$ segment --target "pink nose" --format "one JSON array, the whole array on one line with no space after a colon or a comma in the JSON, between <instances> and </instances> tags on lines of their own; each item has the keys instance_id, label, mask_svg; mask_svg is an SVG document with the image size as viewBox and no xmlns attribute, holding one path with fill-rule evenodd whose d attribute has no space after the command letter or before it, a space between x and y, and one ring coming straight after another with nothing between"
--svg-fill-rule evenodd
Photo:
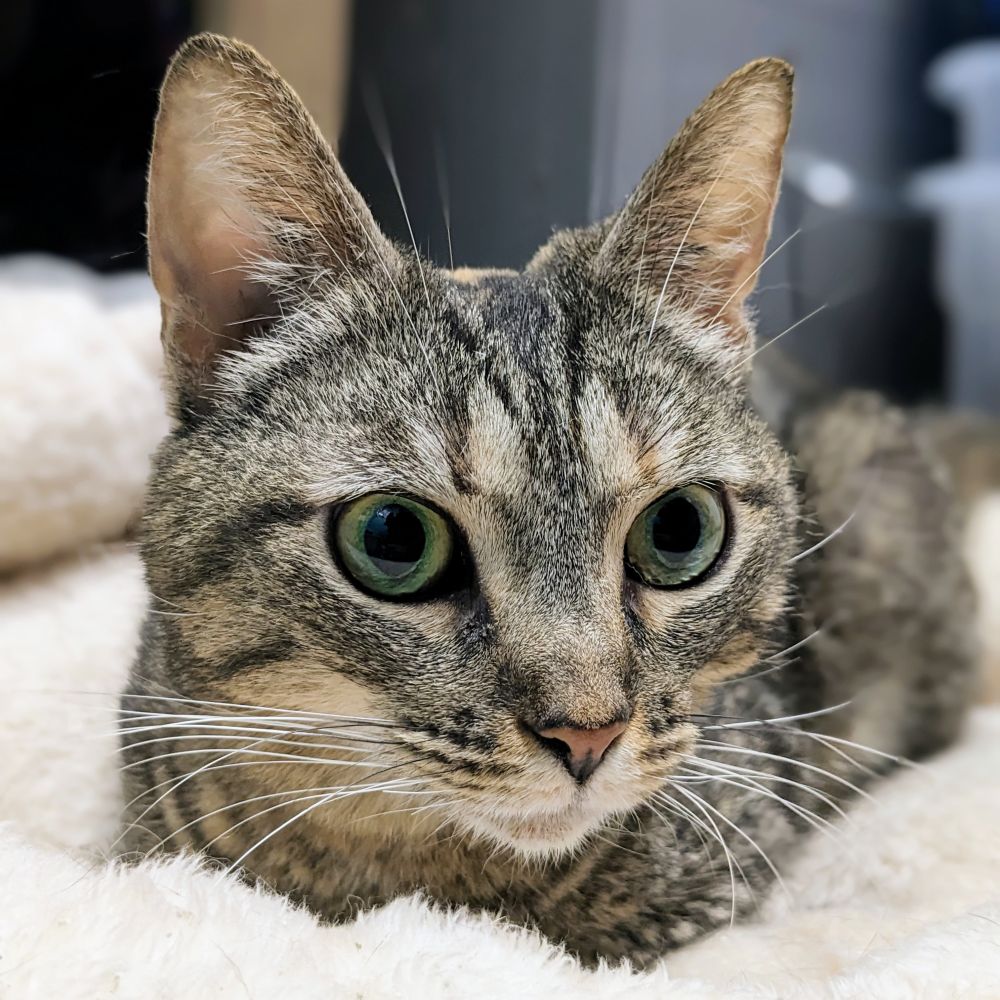
<instances>
[{"instance_id":1,"label":"pink nose","mask_svg":"<svg viewBox=\"0 0 1000 1000\"><path fill-rule=\"evenodd\" d=\"M561 759L569 772L581 785L595 771L613 742L626 730L627 722L617 721L606 725L594 728L563 726L532 730L541 741Z\"/></svg>"}]
</instances>

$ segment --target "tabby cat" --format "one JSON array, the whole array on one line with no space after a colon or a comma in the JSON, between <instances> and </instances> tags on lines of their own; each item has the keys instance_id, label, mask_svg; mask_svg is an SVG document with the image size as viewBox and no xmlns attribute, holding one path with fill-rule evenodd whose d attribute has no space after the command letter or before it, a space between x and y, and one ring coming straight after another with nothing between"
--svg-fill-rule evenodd
<instances>
[{"instance_id":1,"label":"tabby cat","mask_svg":"<svg viewBox=\"0 0 1000 1000\"><path fill-rule=\"evenodd\" d=\"M872 394L788 394L757 352L747 300L765 255L792 102L792 69L779 59L760 59L729 77L692 115L617 215L586 228L556 233L521 272L440 270L384 237L295 94L251 48L204 34L180 49L164 82L149 177L149 265L160 296L173 428L156 454L141 533L151 604L131 682L122 700L128 850L196 850L335 919L413 890L536 927L586 962L628 960L638 967L753 908L811 828L828 829L851 793L899 759L935 751L956 736L972 685L971 600L948 483L910 418Z\"/></svg>"}]
</instances>

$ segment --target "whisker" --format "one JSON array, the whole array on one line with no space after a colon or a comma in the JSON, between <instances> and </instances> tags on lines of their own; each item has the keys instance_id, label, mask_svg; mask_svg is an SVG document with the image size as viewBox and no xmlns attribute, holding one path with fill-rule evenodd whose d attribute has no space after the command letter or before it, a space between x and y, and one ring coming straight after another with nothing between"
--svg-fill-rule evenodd
<instances>
[{"instance_id":1,"label":"whisker","mask_svg":"<svg viewBox=\"0 0 1000 1000\"><path fill-rule=\"evenodd\" d=\"M845 845L843 839L838 833L835 826L824 820L812 811L796 804L772 791L749 779L742 781L717 775L714 780L721 784L745 790L775 802L784 807L803 820L818 833L826 837L840 849Z\"/></svg>"},{"instance_id":2,"label":"whisker","mask_svg":"<svg viewBox=\"0 0 1000 1000\"><path fill-rule=\"evenodd\" d=\"M779 652L770 655L761 662L772 662L780 658L795 652L809 644L819 636L823 634L828 625L824 625L817 628L812 632L803 638L795 642Z\"/></svg>"},{"instance_id":3,"label":"whisker","mask_svg":"<svg viewBox=\"0 0 1000 1000\"><path fill-rule=\"evenodd\" d=\"M749 777L733 774L716 774L711 776L711 780L723 784L752 791L780 804L803 819L816 830L822 832L828 832L836 829L830 821L810 810L780 795L773 790L761 785L759 781Z\"/></svg>"},{"instance_id":4,"label":"whisker","mask_svg":"<svg viewBox=\"0 0 1000 1000\"><path fill-rule=\"evenodd\" d=\"M117 696L123 699L186 704L215 707L249 709L249 710L316 719L340 720L398 727L398 723L374 717L369 717L338 715L329 713L313 712L242 703L203 700L184 697L176 697L157 694L145 695L130 693L123 693ZM98 692L67 692L67 693L98 694Z\"/></svg>"},{"instance_id":5,"label":"whisker","mask_svg":"<svg viewBox=\"0 0 1000 1000\"><path fill-rule=\"evenodd\" d=\"M779 871L767 854L754 839L744 830L727 817L719 810L692 791L684 789L677 789L687 797L703 808L709 810L744 839L760 856L775 878L777 883L786 894L788 893L787 887ZM753 891L747 881L747 887L753 895Z\"/></svg>"},{"instance_id":6,"label":"whisker","mask_svg":"<svg viewBox=\"0 0 1000 1000\"><path fill-rule=\"evenodd\" d=\"M347 825L354 825L362 822L394 815L411 814L415 815L419 813L456 804L451 800L437 800L417 806L398 808L352 818ZM437 796L438 792L431 790L426 792L416 791L397 794L424 794Z\"/></svg>"},{"instance_id":7,"label":"whisker","mask_svg":"<svg viewBox=\"0 0 1000 1000\"><path fill-rule=\"evenodd\" d=\"M152 608L147 608L146 613L167 617L181 618L196 617L204 617L204 613L180 611L170 611Z\"/></svg>"},{"instance_id":8,"label":"whisker","mask_svg":"<svg viewBox=\"0 0 1000 1000\"><path fill-rule=\"evenodd\" d=\"M424 757L417 756L405 761L385 767L385 762L353 761L338 761L323 759L317 761L290 755L288 760L258 760L225 762L246 748L239 748L228 751L218 748L221 756L190 772L168 778L134 796L124 807L125 812L146 796L154 793L165 786L170 786L142 811L119 835L111 845L111 851L130 830L140 826L143 818L160 803L187 782L205 773L251 766L279 767L294 764L303 766L380 767L382 773L400 766L426 761Z\"/></svg>"},{"instance_id":9,"label":"whisker","mask_svg":"<svg viewBox=\"0 0 1000 1000\"><path fill-rule=\"evenodd\" d=\"M194 611L181 605L160 596L154 593L147 587L147 591L154 600L172 607L187 615L200 617L205 616L207 617L206 613Z\"/></svg>"},{"instance_id":10,"label":"whisker","mask_svg":"<svg viewBox=\"0 0 1000 1000\"><path fill-rule=\"evenodd\" d=\"M375 242L367 227L360 219L356 210L348 197L346 205L367 242L401 308L404 317L424 357L430 378L440 399L444 399L436 373L425 344L417 329L408 305L401 292L399 286L382 254L378 252ZM427 289L418 252L417 256L421 279L426 293ZM401 188L398 192L402 199Z\"/></svg>"},{"instance_id":11,"label":"whisker","mask_svg":"<svg viewBox=\"0 0 1000 1000\"><path fill-rule=\"evenodd\" d=\"M872 776L877 776L877 772L871 771L848 755L836 749L837 746L846 746L859 751L871 754L900 766L918 770L931 774L931 770L924 765L903 756L880 750L867 745L827 734L820 734L788 727L775 727L792 735L799 735L807 737L822 743L836 745L827 747L832 751L836 752L860 769L869 770Z\"/></svg>"},{"instance_id":12,"label":"whisker","mask_svg":"<svg viewBox=\"0 0 1000 1000\"><path fill-rule=\"evenodd\" d=\"M233 862L224 872L227 876L240 868L245 860L265 843L299 819L318 808L334 800L334 794L324 796L282 823L256 842ZM214 842L232 831L228 830L205 846L210 846Z\"/></svg>"},{"instance_id":13,"label":"whisker","mask_svg":"<svg viewBox=\"0 0 1000 1000\"><path fill-rule=\"evenodd\" d=\"M227 751L222 747L174 751L148 757L122 765L119 770L126 771L138 766L147 765L164 760L210 753L225 752L235 754L244 754L269 760L299 763L307 763L328 764L332 766L340 766L351 763L330 758L316 757L308 757L304 755L254 749L250 747L242 747ZM256 742L268 742L267 738Z\"/></svg>"},{"instance_id":14,"label":"whisker","mask_svg":"<svg viewBox=\"0 0 1000 1000\"><path fill-rule=\"evenodd\" d=\"M736 909L736 871L738 870L746 888L754 895L745 872L739 861L734 856L719 828L710 814L704 809L705 803L699 797L670 782L672 789L685 796L702 814L710 829L723 849L729 870L731 889L731 925L735 923ZM667 793L660 792L661 797ZM675 804L680 805L674 800Z\"/></svg>"},{"instance_id":15,"label":"whisker","mask_svg":"<svg viewBox=\"0 0 1000 1000\"><path fill-rule=\"evenodd\" d=\"M136 796L126 804L123 812L125 812L148 794L154 792L164 784L172 785L151 803L146 806L119 834L108 848L111 852L131 830L136 828L151 811L184 784L213 767L221 767L222 762L234 756L238 751L234 749L222 755L222 757L214 761L210 761L191 772L186 773L176 780L172 778L158 784ZM257 760L249 763L263 763Z\"/></svg>"},{"instance_id":16,"label":"whisker","mask_svg":"<svg viewBox=\"0 0 1000 1000\"><path fill-rule=\"evenodd\" d=\"M645 855L626 847L622 844L610 839L595 831L592 836L596 839L615 849L617 849L641 858L645 858Z\"/></svg>"},{"instance_id":17,"label":"whisker","mask_svg":"<svg viewBox=\"0 0 1000 1000\"><path fill-rule=\"evenodd\" d=\"M776 343L809 320L828 308L829 303L823 303L778 334L765 342L725 373L727 378L747 364L762 351Z\"/></svg>"},{"instance_id":18,"label":"whisker","mask_svg":"<svg viewBox=\"0 0 1000 1000\"><path fill-rule=\"evenodd\" d=\"M332 793L315 802L289 819L285 821L258 840L232 863L226 870L227 875L239 869L248 857L280 832L315 809L330 802L363 794L369 794L376 791L382 791L386 789L379 786L369 786L341 792ZM392 779L385 787L392 786L397 782L403 782L415 779ZM208 846L235 828L235 826L212 840Z\"/></svg>"},{"instance_id":19,"label":"whisker","mask_svg":"<svg viewBox=\"0 0 1000 1000\"><path fill-rule=\"evenodd\" d=\"M660 311L671 277L692 229L700 214L719 181L724 174L734 153L730 153L723 162L718 173L709 186L687 225L670 264L666 275L662 284L647 338L646 348L649 348Z\"/></svg>"},{"instance_id":20,"label":"whisker","mask_svg":"<svg viewBox=\"0 0 1000 1000\"><path fill-rule=\"evenodd\" d=\"M166 786L173 786L143 811L139 818L144 815L167 797L180 786L200 774L249 767L288 767L293 761L275 761L259 760L224 762L235 755L236 751L227 751L219 758L193 771L173 775L145 789L124 805L126 810L137 803L143 798ZM332 763L335 767L368 766L383 766L368 762L325 762L324 764ZM302 761L302 766L319 766L313 761Z\"/></svg>"},{"instance_id":21,"label":"whisker","mask_svg":"<svg viewBox=\"0 0 1000 1000\"><path fill-rule=\"evenodd\" d=\"M378 147L385 161L396 191L411 240L428 309L432 310L420 252L418 248L396 167L384 110L373 85L365 88L365 101Z\"/></svg>"},{"instance_id":22,"label":"whisker","mask_svg":"<svg viewBox=\"0 0 1000 1000\"><path fill-rule=\"evenodd\" d=\"M444 151L440 135L435 133L434 149L435 159L435 166L438 183L438 190L446 232L449 258L449 267L453 271L455 267L453 250L447 174L445 167Z\"/></svg>"},{"instance_id":23,"label":"whisker","mask_svg":"<svg viewBox=\"0 0 1000 1000\"><path fill-rule=\"evenodd\" d=\"M641 286L641 278L652 210L656 199L656 193L660 178L657 174L651 187L644 228L643 237L640 248L640 252L636 275L636 280L630 312L629 331L634 328L635 315Z\"/></svg>"},{"instance_id":24,"label":"whisker","mask_svg":"<svg viewBox=\"0 0 1000 1000\"><path fill-rule=\"evenodd\" d=\"M759 720L743 720L723 725L712 725L700 727L706 731L711 730L741 729L798 721L827 716L850 706L852 700L847 700L836 705L804 713L800 713L792 715ZM713 716L699 715L691 712L688 717L692 719L699 718L709 718ZM731 718L723 716L716 717Z\"/></svg>"},{"instance_id":25,"label":"whisker","mask_svg":"<svg viewBox=\"0 0 1000 1000\"><path fill-rule=\"evenodd\" d=\"M353 743L381 746L399 745L401 741L397 739L378 740L368 735L359 736L325 725L306 727L296 724L283 728L256 724L258 719L249 719L254 725L236 725L237 717L192 716L190 721L163 722L150 725L120 726L114 733L103 735L140 735L147 732L163 732L181 729L206 730L205 735L247 732L248 733L281 736L293 735L318 738L331 736L347 740ZM274 719L276 723L284 720Z\"/></svg>"},{"instance_id":26,"label":"whisker","mask_svg":"<svg viewBox=\"0 0 1000 1000\"><path fill-rule=\"evenodd\" d=\"M793 565L819 551L832 541L841 535L852 523L867 499L873 484L879 477L881 473L881 467L875 467L870 470L861 489L856 505L846 519L816 543L791 558L788 564Z\"/></svg>"},{"instance_id":27,"label":"whisker","mask_svg":"<svg viewBox=\"0 0 1000 1000\"><path fill-rule=\"evenodd\" d=\"M127 752L139 747L149 746L162 743L173 743L183 741L233 741L237 740L253 742L258 742L316 750L326 750L346 752L358 752L356 748L338 744L314 743L276 738L268 738L262 741L251 735L225 735L213 732L204 734L176 735L163 736L127 744L118 748L119 753ZM384 746L393 744L383 744L376 741L365 741ZM223 749L222 747L212 747L213 751ZM144 760L154 760L158 758L144 758Z\"/></svg>"},{"instance_id":28,"label":"whisker","mask_svg":"<svg viewBox=\"0 0 1000 1000\"><path fill-rule=\"evenodd\" d=\"M790 764L820 775L846 787L856 794L869 801L874 801L866 791L844 778L817 765L778 754L733 745L714 741L709 748L717 752L743 754Z\"/></svg>"},{"instance_id":29,"label":"whisker","mask_svg":"<svg viewBox=\"0 0 1000 1000\"><path fill-rule=\"evenodd\" d=\"M760 263L734 290L727 300L722 304L710 320L710 324L714 324L747 284L753 281L765 265L798 236L803 232L800 227L794 231L769 254Z\"/></svg>"},{"instance_id":30,"label":"whisker","mask_svg":"<svg viewBox=\"0 0 1000 1000\"><path fill-rule=\"evenodd\" d=\"M708 863L713 866L715 858L711 855L711 850L702 830L707 828L704 823L692 814L688 815L681 811L684 807L669 797L661 798L654 798L655 801L669 810L671 814L687 820L698 837L702 845ZM676 831L672 822L662 815L650 800L648 804L650 808L672 832L676 843L677 839Z\"/></svg>"},{"instance_id":31,"label":"whisker","mask_svg":"<svg viewBox=\"0 0 1000 1000\"><path fill-rule=\"evenodd\" d=\"M816 638L824 633L829 624L829 623L816 629L810 634L785 648L779 652L772 654L759 661L758 666L767 663L771 663L775 665L763 670L755 670L751 668L742 674L719 682L717 686L732 684L751 679L763 677L799 661L781 659L806 646Z\"/></svg>"},{"instance_id":32,"label":"whisker","mask_svg":"<svg viewBox=\"0 0 1000 1000\"><path fill-rule=\"evenodd\" d=\"M703 757L688 755L684 755L686 760L692 764L696 763L706 766L723 773L744 776L786 784L812 795L821 801L845 821L850 822L848 815L837 803L834 799L815 787L803 782L799 782L781 775L707 759Z\"/></svg>"},{"instance_id":33,"label":"whisker","mask_svg":"<svg viewBox=\"0 0 1000 1000\"><path fill-rule=\"evenodd\" d=\"M789 560L789 564L793 565L801 560L806 558L819 551L845 531L854 520L860 508L856 507L848 516L844 521L818 542L793 557Z\"/></svg>"},{"instance_id":34,"label":"whisker","mask_svg":"<svg viewBox=\"0 0 1000 1000\"><path fill-rule=\"evenodd\" d=\"M299 795L311 793L325 794L337 791L351 786L318 786L311 788L286 790L258 795L224 805L201 815L170 832L167 836L160 839L150 852L155 852L176 836L188 829L220 813L258 802L295 795ZM415 790L411 794L432 794ZM285 802L280 804L288 805L292 803Z\"/></svg>"}]
</instances>

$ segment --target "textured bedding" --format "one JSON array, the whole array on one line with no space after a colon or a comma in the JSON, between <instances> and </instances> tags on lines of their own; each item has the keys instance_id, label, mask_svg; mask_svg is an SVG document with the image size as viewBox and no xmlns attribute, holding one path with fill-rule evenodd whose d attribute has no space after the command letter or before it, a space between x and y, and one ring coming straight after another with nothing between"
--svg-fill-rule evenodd
<instances>
[{"instance_id":1,"label":"textured bedding","mask_svg":"<svg viewBox=\"0 0 1000 1000\"><path fill-rule=\"evenodd\" d=\"M833 836L815 836L752 923L724 930L670 957L645 976L608 968L589 973L538 937L487 918L438 911L418 898L401 900L345 926L323 927L309 914L189 858L124 867L107 860L119 808L114 704L135 646L145 598L137 555L123 538L141 493L149 451L165 427L158 387L157 305L143 277L100 279L61 262L35 258L0 262L0 906L0 997L537 997L1000 997L1000 707L977 708L961 744L925 766L904 770L876 788L874 802L858 802ZM979 507L969 547L984 587L984 636L996 651L1000 498Z\"/></svg>"}]
</instances>

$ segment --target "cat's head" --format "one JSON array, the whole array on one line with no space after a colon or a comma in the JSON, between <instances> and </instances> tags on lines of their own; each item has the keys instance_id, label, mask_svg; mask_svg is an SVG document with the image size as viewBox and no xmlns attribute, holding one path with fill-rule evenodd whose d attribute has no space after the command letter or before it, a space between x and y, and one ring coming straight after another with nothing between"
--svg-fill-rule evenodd
<instances>
[{"instance_id":1,"label":"cat's head","mask_svg":"<svg viewBox=\"0 0 1000 1000\"><path fill-rule=\"evenodd\" d=\"M149 180L150 267L163 303L163 333L175 427L157 455L145 522L144 556L158 607L190 610L162 622L172 650L170 685L188 697L390 720L377 747L380 759L439 795L445 814L466 829L532 853L570 848L611 814L635 807L655 790L694 739L688 718L718 681L756 664L785 605L795 510L786 457L747 403L747 373L754 338L746 306L767 242L791 104L791 70L778 59L752 63L725 81L691 117L616 216L591 228L557 233L520 274L439 271L384 236L294 94L251 49L204 35L178 53L164 86Z\"/></svg>"}]
</instances>

